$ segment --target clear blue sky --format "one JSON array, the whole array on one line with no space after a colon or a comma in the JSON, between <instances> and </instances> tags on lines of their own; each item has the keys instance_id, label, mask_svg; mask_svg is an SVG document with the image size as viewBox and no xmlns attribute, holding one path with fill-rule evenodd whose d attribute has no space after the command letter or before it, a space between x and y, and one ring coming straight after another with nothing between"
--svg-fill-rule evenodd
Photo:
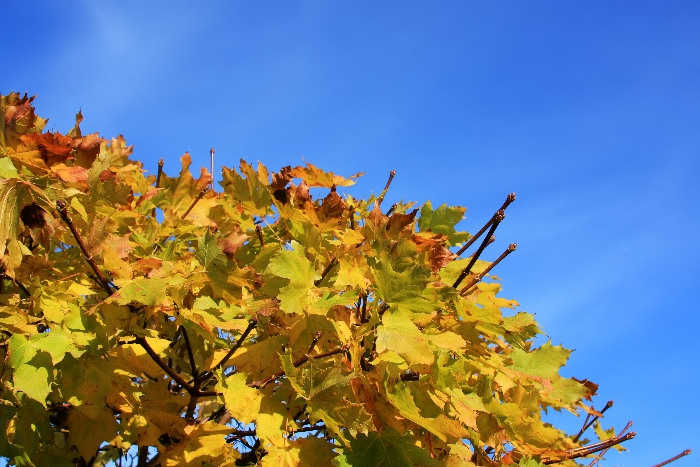
<instances>
[{"instance_id":1,"label":"clear blue sky","mask_svg":"<svg viewBox=\"0 0 700 467\"><path fill-rule=\"evenodd\" d=\"M619 429L632 419L637 436L623 456L611 454L605 465L649 466L690 447L697 452L673 466L699 465L700 384L698 330L700 279L700 211L696 201L700 168L700 3L696 1L584 1L300 2L236 1L184 2L4 0L0 90L34 93L40 115L50 117L49 128L64 132L71 128L78 108L85 114L84 130L110 137L123 133L152 173L162 156L170 173L178 171L178 156L189 149L197 165L208 165L208 149L216 147L217 164L236 165L239 159L259 160L272 169L304 160L345 175L366 171L353 194L379 193L391 168L398 172L388 198L467 205L465 228L475 232L512 190L519 194L484 258L493 259L512 241L520 248L493 272L504 279L504 296L519 299L524 310L534 312L554 343L576 349L565 373L601 383L597 406L616 400L605 421Z\"/></svg>"}]
</instances>

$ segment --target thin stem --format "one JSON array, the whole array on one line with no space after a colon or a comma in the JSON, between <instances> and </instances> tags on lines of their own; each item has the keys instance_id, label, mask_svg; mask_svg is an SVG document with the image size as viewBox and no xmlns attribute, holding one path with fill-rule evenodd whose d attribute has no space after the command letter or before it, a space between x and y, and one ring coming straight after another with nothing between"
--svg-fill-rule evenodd
<instances>
[{"instance_id":1,"label":"thin stem","mask_svg":"<svg viewBox=\"0 0 700 467\"><path fill-rule=\"evenodd\" d=\"M574 443L578 441L585 431L592 426L595 421L599 418L599 415L595 415L589 422L590 417L591 419L591 414L588 414L584 423L578 434L573 438ZM607 402L605 407L599 412L601 415L606 411L613 406L614 402L615 401L611 400Z\"/></svg>"},{"instance_id":2,"label":"thin stem","mask_svg":"<svg viewBox=\"0 0 700 467\"><path fill-rule=\"evenodd\" d=\"M687 449L685 450L679 454L667 460L657 464L656 464L651 467L661 467L677 460L681 458L690 454L691 453L691 449Z\"/></svg>"},{"instance_id":3,"label":"thin stem","mask_svg":"<svg viewBox=\"0 0 700 467\"><path fill-rule=\"evenodd\" d=\"M8 274L1 274L0 278L4 278L9 279L12 283L29 297L31 296L31 294L27 288L16 279L7 275Z\"/></svg>"},{"instance_id":4,"label":"thin stem","mask_svg":"<svg viewBox=\"0 0 700 467\"><path fill-rule=\"evenodd\" d=\"M97 266L91 254L87 250L80 234L76 228L68 212L66 202L60 198L56 203L58 211L62 219L68 226L71 232L82 252L86 260L93 270L98 279L98 282L110 296L113 292L112 288Z\"/></svg>"},{"instance_id":5,"label":"thin stem","mask_svg":"<svg viewBox=\"0 0 700 467\"><path fill-rule=\"evenodd\" d=\"M380 196L377 201L380 206L383 201L385 196L390 186L392 181L396 174L396 170L391 170L390 173L388 180Z\"/></svg>"},{"instance_id":6,"label":"thin stem","mask_svg":"<svg viewBox=\"0 0 700 467\"><path fill-rule=\"evenodd\" d=\"M320 278L318 280L314 281L314 286L319 286L323 281L329 273L334 266L338 263L337 257L333 257L331 260L324 269L322 273Z\"/></svg>"},{"instance_id":7,"label":"thin stem","mask_svg":"<svg viewBox=\"0 0 700 467\"><path fill-rule=\"evenodd\" d=\"M515 193L510 193L507 197L505 201L499 209L489 220L464 246L460 248L456 254L456 256L462 256L460 255L469 248L491 225L500 211L504 211L516 198Z\"/></svg>"},{"instance_id":8,"label":"thin stem","mask_svg":"<svg viewBox=\"0 0 700 467\"><path fill-rule=\"evenodd\" d=\"M503 253L482 272L478 274L473 278L471 282L460 291L460 295L464 295L485 276L497 265L506 257L511 253L517 249L517 244L512 242L508 247Z\"/></svg>"},{"instance_id":9,"label":"thin stem","mask_svg":"<svg viewBox=\"0 0 700 467\"><path fill-rule=\"evenodd\" d=\"M250 383L248 386L251 387L261 389L271 382L285 375L285 371L283 370L272 375L266 379L262 381ZM346 343L344 346L313 356L314 359L318 359L323 358L345 352L349 347ZM305 354L292 363L295 368L307 362L311 356L307 354Z\"/></svg>"},{"instance_id":10,"label":"thin stem","mask_svg":"<svg viewBox=\"0 0 700 467\"><path fill-rule=\"evenodd\" d=\"M156 180L155 184L155 188L159 188L163 171L164 161L161 157L158 162L158 168ZM152 211L152 217L155 218L156 216L156 207L154 207Z\"/></svg>"},{"instance_id":11,"label":"thin stem","mask_svg":"<svg viewBox=\"0 0 700 467\"><path fill-rule=\"evenodd\" d=\"M631 439L636 436L636 432L631 432L620 437L616 436L605 441L589 445L581 448L577 448L566 451L565 460L574 459L582 457L585 457ZM542 464L549 465L561 462L562 458L557 458L555 459L542 459Z\"/></svg>"},{"instance_id":12,"label":"thin stem","mask_svg":"<svg viewBox=\"0 0 700 467\"><path fill-rule=\"evenodd\" d=\"M307 354L311 353L317 344L319 340L322 335L322 331L319 331L314 334L312 341L309 348L307 352Z\"/></svg>"},{"instance_id":13,"label":"thin stem","mask_svg":"<svg viewBox=\"0 0 700 467\"><path fill-rule=\"evenodd\" d=\"M366 321L367 307L367 301L368 297L366 293L363 293L361 297L361 312L360 321L361 323L365 323Z\"/></svg>"},{"instance_id":14,"label":"thin stem","mask_svg":"<svg viewBox=\"0 0 700 467\"><path fill-rule=\"evenodd\" d=\"M204 187L206 188L202 189L189 207L186 211L182 216L181 219L185 219L187 216L195 206L209 190L209 187Z\"/></svg>"},{"instance_id":15,"label":"thin stem","mask_svg":"<svg viewBox=\"0 0 700 467\"><path fill-rule=\"evenodd\" d=\"M214 180L213 176L214 172L214 159L215 149L211 147L210 152L210 166L211 170L210 171L212 178L211 182L210 183L210 189L213 190L214 188Z\"/></svg>"},{"instance_id":16,"label":"thin stem","mask_svg":"<svg viewBox=\"0 0 700 467\"><path fill-rule=\"evenodd\" d=\"M609 446L602 450L600 455L589 464L588 467L592 467L601 460L601 459L610 448L612 446ZM625 427L616 435L616 438L620 438L630 429L634 422L630 421L629 421Z\"/></svg>"},{"instance_id":17,"label":"thin stem","mask_svg":"<svg viewBox=\"0 0 700 467\"><path fill-rule=\"evenodd\" d=\"M250 333L258 324L257 320L250 320L247 327L236 343L227 353L221 360L219 363L212 368L211 372L215 371L223 367L226 363L234 354L240 347L244 341Z\"/></svg>"},{"instance_id":18,"label":"thin stem","mask_svg":"<svg viewBox=\"0 0 700 467\"><path fill-rule=\"evenodd\" d=\"M505 218L505 211L501 208L494 216L487 234L478 249L472 257L468 265L464 269L453 285L453 288L457 288L459 285L469 273L471 269L485 248L490 242L491 237L500 223Z\"/></svg>"}]
</instances>

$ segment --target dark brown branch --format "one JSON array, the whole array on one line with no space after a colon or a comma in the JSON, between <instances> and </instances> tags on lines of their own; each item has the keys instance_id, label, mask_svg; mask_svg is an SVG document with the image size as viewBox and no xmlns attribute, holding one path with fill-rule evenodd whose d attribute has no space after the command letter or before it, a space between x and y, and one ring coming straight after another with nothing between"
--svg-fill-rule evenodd
<instances>
[{"instance_id":1,"label":"dark brown branch","mask_svg":"<svg viewBox=\"0 0 700 467\"><path fill-rule=\"evenodd\" d=\"M485 276L507 256L518 248L516 243L511 243L506 250L481 273L476 275L469 284L464 287L460 292L461 295L464 295Z\"/></svg>"},{"instance_id":2,"label":"dark brown branch","mask_svg":"<svg viewBox=\"0 0 700 467\"><path fill-rule=\"evenodd\" d=\"M9 280L18 288L28 297L32 296L31 295L31 294L27 288L16 279L6 274L2 274L1 276L0 274L0 279L5 278Z\"/></svg>"},{"instance_id":3,"label":"dark brown branch","mask_svg":"<svg viewBox=\"0 0 700 467\"><path fill-rule=\"evenodd\" d=\"M566 451L565 459L569 460L588 456L597 452L604 450L628 440L633 439L636 435L635 431L621 436L616 436L604 441L579 448L577 448ZM542 463L546 465L554 464L562 461L563 459L559 458L554 459L543 459Z\"/></svg>"},{"instance_id":4,"label":"dark brown branch","mask_svg":"<svg viewBox=\"0 0 700 467\"><path fill-rule=\"evenodd\" d=\"M158 355L148 343L144 337L136 337L135 342L143 348L151 358L168 376L189 393L191 394L195 393L194 387L183 379L183 378L166 364Z\"/></svg>"},{"instance_id":5,"label":"dark brown branch","mask_svg":"<svg viewBox=\"0 0 700 467\"><path fill-rule=\"evenodd\" d=\"M499 209L489 220L464 246L460 248L456 254L457 256L461 256L471 245L477 241L480 237L491 225L500 211L505 211L506 208L514 201L516 197L515 193L510 193L507 197L505 201Z\"/></svg>"},{"instance_id":6,"label":"dark brown branch","mask_svg":"<svg viewBox=\"0 0 700 467\"><path fill-rule=\"evenodd\" d=\"M333 257L331 260L324 269L322 273L320 278L318 280L314 281L314 286L319 286L323 281L329 273L331 270L338 262L337 258Z\"/></svg>"},{"instance_id":7,"label":"dark brown branch","mask_svg":"<svg viewBox=\"0 0 700 467\"><path fill-rule=\"evenodd\" d=\"M187 216L195 206L209 190L209 187L204 187L206 188L202 189L189 207L186 211L182 216L181 219L185 219Z\"/></svg>"},{"instance_id":8,"label":"dark brown branch","mask_svg":"<svg viewBox=\"0 0 700 467\"><path fill-rule=\"evenodd\" d=\"M307 352L307 354L311 353L317 344L322 335L322 331L319 331L314 334L312 341L309 348Z\"/></svg>"},{"instance_id":9,"label":"dark brown branch","mask_svg":"<svg viewBox=\"0 0 700 467\"><path fill-rule=\"evenodd\" d=\"M211 372L215 371L223 367L226 363L234 354L240 347L244 341L250 333L258 324L257 320L253 320L249 321L249 322L247 327L236 343L227 353L221 360L221 361L212 368Z\"/></svg>"},{"instance_id":10,"label":"dark brown branch","mask_svg":"<svg viewBox=\"0 0 700 467\"><path fill-rule=\"evenodd\" d=\"M453 288L457 288L459 285L469 273L483 251L490 242L490 239L498 226L505 216L505 211L501 208L494 216L489 230L486 236L477 250L472 256L470 261L461 273L453 285Z\"/></svg>"},{"instance_id":11,"label":"dark brown branch","mask_svg":"<svg viewBox=\"0 0 700 467\"><path fill-rule=\"evenodd\" d=\"M306 354L301 357L292 363L295 368L305 363L311 358L318 359L323 358L345 352L349 347L348 343L344 346L313 356ZM285 371L283 370L272 375L266 379L262 381L250 383L248 386L255 388L261 389L271 382L285 375Z\"/></svg>"},{"instance_id":12,"label":"dark brown branch","mask_svg":"<svg viewBox=\"0 0 700 467\"><path fill-rule=\"evenodd\" d=\"M656 464L651 467L661 467L677 460L690 454L692 450L688 449L685 450L679 454L667 460L657 464Z\"/></svg>"},{"instance_id":13,"label":"dark brown branch","mask_svg":"<svg viewBox=\"0 0 700 467\"><path fill-rule=\"evenodd\" d=\"M361 308L360 323L365 323L366 321L367 309L367 300L368 298L366 293L365 293L361 295Z\"/></svg>"},{"instance_id":14,"label":"dark brown branch","mask_svg":"<svg viewBox=\"0 0 700 467\"><path fill-rule=\"evenodd\" d=\"M262 229L260 226L261 225L256 225L256 231L258 238L260 242L261 247L265 246L264 245L264 241Z\"/></svg>"},{"instance_id":15,"label":"dark brown branch","mask_svg":"<svg viewBox=\"0 0 700 467\"><path fill-rule=\"evenodd\" d=\"M586 418L582 427L577 435L573 439L574 442L578 442L578 441L585 431L593 425L595 421L599 418L599 415L595 415L591 420L591 414L588 414ZM614 402L615 401L611 400L607 402L605 407L599 412L601 415L606 411L613 406Z\"/></svg>"},{"instance_id":16,"label":"dark brown branch","mask_svg":"<svg viewBox=\"0 0 700 467\"><path fill-rule=\"evenodd\" d=\"M396 175L396 171L391 169L390 174L388 180L380 196L377 201L378 205L381 205L388 190L395 175Z\"/></svg>"},{"instance_id":17,"label":"dark brown branch","mask_svg":"<svg viewBox=\"0 0 700 467\"><path fill-rule=\"evenodd\" d=\"M158 168L156 180L155 184L155 188L159 188L163 171L164 161L161 157L158 162ZM152 211L152 217L155 218L156 216L156 207L154 207Z\"/></svg>"},{"instance_id":18,"label":"dark brown branch","mask_svg":"<svg viewBox=\"0 0 700 467\"><path fill-rule=\"evenodd\" d=\"M590 463L589 463L587 467L592 467L601 460L601 459L607 452L611 447L612 446L607 447L601 451L600 455ZM618 438L622 437L631 427L634 423L630 420L627 424L616 436Z\"/></svg>"},{"instance_id":19,"label":"dark brown branch","mask_svg":"<svg viewBox=\"0 0 700 467\"><path fill-rule=\"evenodd\" d=\"M185 344L187 353L191 368L191 373L195 379L195 381L198 381L198 374L196 366L192 348L187 332L184 326L180 326L180 330L182 334Z\"/></svg>"},{"instance_id":20,"label":"dark brown branch","mask_svg":"<svg viewBox=\"0 0 700 467\"><path fill-rule=\"evenodd\" d=\"M99 285L110 295L113 293L112 288L96 264L91 254L87 250L80 234L76 228L68 212L66 202L60 198L56 203L58 211L63 221L69 228L71 232L88 263L97 277Z\"/></svg>"},{"instance_id":21,"label":"dark brown branch","mask_svg":"<svg viewBox=\"0 0 700 467\"><path fill-rule=\"evenodd\" d=\"M397 203L394 203L386 213L385 216L390 216L396 208L397 207Z\"/></svg>"}]
</instances>

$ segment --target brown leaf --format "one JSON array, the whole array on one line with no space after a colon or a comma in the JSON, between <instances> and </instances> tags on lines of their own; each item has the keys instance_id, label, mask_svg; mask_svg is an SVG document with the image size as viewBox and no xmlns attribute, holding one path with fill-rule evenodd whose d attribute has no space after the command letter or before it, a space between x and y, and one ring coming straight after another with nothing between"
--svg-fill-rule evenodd
<instances>
[{"instance_id":1,"label":"brown leaf","mask_svg":"<svg viewBox=\"0 0 700 467\"><path fill-rule=\"evenodd\" d=\"M50 166L59 163L63 163L68 160L73 159L72 154L73 149L72 145L73 141L70 137L56 133L33 133L21 136L22 141L26 144L32 144L38 147L45 162Z\"/></svg>"},{"instance_id":2,"label":"brown leaf","mask_svg":"<svg viewBox=\"0 0 700 467\"><path fill-rule=\"evenodd\" d=\"M272 174L272 182L270 186L273 192L280 190L284 190L287 185L291 180L293 178L291 172L291 166L286 166L281 169L280 172Z\"/></svg>"},{"instance_id":3,"label":"brown leaf","mask_svg":"<svg viewBox=\"0 0 700 467\"><path fill-rule=\"evenodd\" d=\"M74 183L87 186L88 172L86 168L78 166L67 166L61 162L51 167L51 171L55 173L64 181L70 183Z\"/></svg>"},{"instance_id":4,"label":"brown leaf","mask_svg":"<svg viewBox=\"0 0 700 467\"><path fill-rule=\"evenodd\" d=\"M391 233L397 233L403 230L407 226L412 225L419 209L415 209L408 214L395 213L391 216L387 225L387 230Z\"/></svg>"},{"instance_id":5,"label":"brown leaf","mask_svg":"<svg viewBox=\"0 0 700 467\"><path fill-rule=\"evenodd\" d=\"M330 192L322 201L321 207L318 211L319 217L328 219L329 218L340 218L344 213L347 205L337 193L334 185Z\"/></svg>"},{"instance_id":6,"label":"brown leaf","mask_svg":"<svg viewBox=\"0 0 700 467\"><path fill-rule=\"evenodd\" d=\"M239 247L243 245L248 238L246 234L239 232L233 232L221 241L221 248L223 253L231 260Z\"/></svg>"},{"instance_id":7,"label":"brown leaf","mask_svg":"<svg viewBox=\"0 0 700 467\"><path fill-rule=\"evenodd\" d=\"M428 261L433 271L438 271L454 259L457 256L446 247L447 237L442 234L431 235L426 233L420 233L418 234L414 234L412 238L417 247L418 251L427 253Z\"/></svg>"}]
</instances>

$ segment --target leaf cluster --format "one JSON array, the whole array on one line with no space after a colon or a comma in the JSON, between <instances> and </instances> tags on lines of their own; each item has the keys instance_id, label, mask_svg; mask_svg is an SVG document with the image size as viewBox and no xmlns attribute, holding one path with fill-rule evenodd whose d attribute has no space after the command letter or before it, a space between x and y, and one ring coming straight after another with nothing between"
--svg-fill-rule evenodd
<instances>
[{"instance_id":1,"label":"leaf cluster","mask_svg":"<svg viewBox=\"0 0 700 467\"><path fill-rule=\"evenodd\" d=\"M147 175L122 137L106 140L96 134L81 135L81 114L68 134L43 131L46 121L35 115L30 97L11 94L2 97L0 121L0 358L0 454L21 465L100 465L130 456L137 465L509 465L574 464L573 458L593 454L580 449L587 443L544 421L547 410L595 413L585 402L596 392L596 384L560 375L571 351L550 343L534 346L540 330L532 315L517 310L517 302L499 297L500 283L487 277L493 263L453 253L472 237L458 229L465 208L401 203L382 211L384 193L361 200L337 190L352 185L356 176L343 177L309 165L273 171L241 161L238 169L224 168L216 190L206 168L192 176L190 155L182 155L177 173L167 174L161 161L157 175Z\"/></svg>"}]
</instances>

